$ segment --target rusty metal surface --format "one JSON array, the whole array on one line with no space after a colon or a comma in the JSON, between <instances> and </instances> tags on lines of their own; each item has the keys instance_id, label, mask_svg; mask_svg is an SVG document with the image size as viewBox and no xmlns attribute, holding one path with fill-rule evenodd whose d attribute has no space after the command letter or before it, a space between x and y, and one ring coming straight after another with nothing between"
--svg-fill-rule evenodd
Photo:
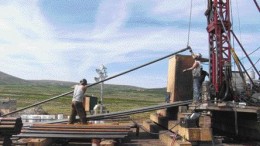
<instances>
[{"instance_id":1,"label":"rusty metal surface","mask_svg":"<svg viewBox=\"0 0 260 146\"><path fill-rule=\"evenodd\" d=\"M60 128L30 128L30 130L39 131L53 131L57 130L62 131L70 131L81 132L79 131L86 132L126 132L130 130L124 129L112 129L114 128L110 129L101 129L103 128L99 129L72 129L64 128L66 129ZM25 132L27 131L22 131Z\"/></svg>"},{"instance_id":2,"label":"rusty metal surface","mask_svg":"<svg viewBox=\"0 0 260 146\"><path fill-rule=\"evenodd\" d=\"M0 118L0 136L3 135L1 136L6 135L11 135L15 134L20 133L21 130L23 125L21 118Z\"/></svg>"},{"instance_id":3,"label":"rusty metal surface","mask_svg":"<svg viewBox=\"0 0 260 146\"><path fill-rule=\"evenodd\" d=\"M33 133L35 134L20 133L22 134L16 135L13 137L26 138L59 138L76 139L91 139L95 138L102 139L122 139L126 137L127 135L128 134L122 135L116 134L116 133L112 135L113 134L108 134L108 135L106 134L102 135L90 134L92 135L88 134L53 134L49 133L43 134L39 134Z\"/></svg>"},{"instance_id":4,"label":"rusty metal surface","mask_svg":"<svg viewBox=\"0 0 260 146\"><path fill-rule=\"evenodd\" d=\"M103 139L101 138L121 139L126 138L131 131L131 126L127 125L119 125L99 124L87 124L85 125L77 124L34 124L32 125L24 128L20 134L12 136L14 137L23 138L57 138L78 139L89 139L98 138Z\"/></svg>"},{"instance_id":5,"label":"rusty metal surface","mask_svg":"<svg viewBox=\"0 0 260 146\"><path fill-rule=\"evenodd\" d=\"M72 129L100 129L124 129L128 128L127 129L131 127L132 126L126 125L120 125L104 124L84 124L86 125L80 124L40 124L36 123L38 124L34 124L30 127L33 128L52 128L52 127L56 128L60 128L67 129L65 128Z\"/></svg>"}]
</instances>

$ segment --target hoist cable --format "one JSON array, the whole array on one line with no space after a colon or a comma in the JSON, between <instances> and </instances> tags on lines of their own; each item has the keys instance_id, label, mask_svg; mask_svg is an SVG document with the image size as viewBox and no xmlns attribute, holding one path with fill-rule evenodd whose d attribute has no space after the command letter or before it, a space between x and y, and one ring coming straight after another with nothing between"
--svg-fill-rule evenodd
<instances>
[{"instance_id":1,"label":"hoist cable","mask_svg":"<svg viewBox=\"0 0 260 146\"><path fill-rule=\"evenodd\" d=\"M233 9L231 6L230 8L231 12L230 10L231 14L231 24L235 23L234 22L233 17ZM236 70L236 63L234 58L233 61L234 64L232 65L234 66L234 70ZM235 49L235 41L233 37L232 39L232 44ZM231 25L232 31L234 29L234 25ZM231 0L229 5L232 6L231 4ZM237 83L235 82L234 82L235 84ZM234 80L236 80L235 78ZM232 59L232 58L231 57L231 59Z\"/></svg>"},{"instance_id":2,"label":"hoist cable","mask_svg":"<svg viewBox=\"0 0 260 146\"><path fill-rule=\"evenodd\" d=\"M190 34L191 22L192 8L192 0L191 1L190 10L189 21L188 34L187 47L189 46L190 38Z\"/></svg>"},{"instance_id":3,"label":"hoist cable","mask_svg":"<svg viewBox=\"0 0 260 146\"><path fill-rule=\"evenodd\" d=\"M255 67L256 65L260 60L260 57L254 64ZM251 67L246 70L249 70L253 68L253 67L252 65Z\"/></svg>"},{"instance_id":4,"label":"hoist cable","mask_svg":"<svg viewBox=\"0 0 260 146\"><path fill-rule=\"evenodd\" d=\"M236 0L237 14L238 20L238 24L239 34L240 40L242 43L241 30L241 25L240 16L238 4L238 1Z\"/></svg>"},{"instance_id":5,"label":"hoist cable","mask_svg":"<svg viewBox=\"0 0 260 146\"><path fill-rule=\"evenodd\" d=\"M251 69L253 67L255 71L256 71L259 76L260 76L256 68L254 63L253 63L249 57L249 54L247 54L241 43L240 43L242 39L241 38L241 32L240 19L239 10L238 12L239 8L238 5L238 1L236 0L237 13L238 17L239 31L239 35L240 39L239 41L237 37L231 29L231 32L233 35L234 36L233 39L235 38L239 45L242 49L242 50L245 54L245 57L243 57L243 59L246 58L248 58L248 59L252 66ZM241 60L242 62L242 59Z\"/></svg>"},{"instance_id":6,"label":"hoist cable","mask_svg":"<svg viewBox=\"0 0 260 146\"><path fill-rule=\"evenodd\" d=\"M247 55L249 56L254 53L260 49L260 47L259 47L253 51ZM247 57L244 57L239 60L242 60L246 58Z\"/></svg>"},{"instance_id":7,"label":"hoist cable","mask_svg":"<svg viewBox=\"0 0 260 146\"><path fill-rule=\"evenodd\" d=\"M231 32L234 37L242 50L245 54L247 58L256 72L258 75L259 77L260 75L260 74L254 65L252 61L249 57L244 48L238 39L233 31L231 29ZM244 69L246 73L247 73L246 70L247 69Z\"/></svg>"},{"instance_id":8,"label":"hoist cable","mask_svg":"<svg viewBox=\"0 0 260 146\"><path fill-rule=\"evenodd\" d=\"M129 70L123 72L113 76L107 78L98 82L88 85L86 86L89 87L90 87L104 82L120 76L131 72L139 69L149 65L157 62L170 57L174 55L178 54L187 50L190 50L190 47L187 47L178 51L165 56L155 60L139 66ZM22 111L26 109L31 108L38 105L45 103L58 98L68 95L74 92L72 91L74 90L67 92L50 98L33 104L22 108L18 110L13 111L9 113L1 115L3 117Z\"/></svg>"}]
</instances>

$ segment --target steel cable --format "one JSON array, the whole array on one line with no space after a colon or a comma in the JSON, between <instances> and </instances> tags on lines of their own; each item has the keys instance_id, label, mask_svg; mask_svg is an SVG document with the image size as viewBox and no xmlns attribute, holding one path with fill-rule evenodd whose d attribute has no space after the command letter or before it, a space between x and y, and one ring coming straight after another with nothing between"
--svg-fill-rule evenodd
<instances>
[{"instance_id":1,"label":"steel cable","mask_svg":"<svg viewBox=\"0 0 260 146\"><path fill-rule=\"evenodd\" d=\"M191 0L190 11L189 20L188 33L187 46L188 48L190 41L189 43L190 39L190 34L191 22L192 8L192 0Z\"/></svg>"}]
</instances>

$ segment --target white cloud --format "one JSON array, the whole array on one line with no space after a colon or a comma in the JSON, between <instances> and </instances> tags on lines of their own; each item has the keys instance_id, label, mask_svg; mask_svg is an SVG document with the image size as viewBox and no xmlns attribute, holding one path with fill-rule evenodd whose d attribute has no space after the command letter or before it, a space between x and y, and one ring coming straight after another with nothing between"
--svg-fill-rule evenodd
<instances>
[{"instance_id":1,"label":"white cloud","mask_svg":"<svg viewBox=\"0 0 260 146\"><path fill-rule=\"evenodd\" d=\"M48 24L38 8L37 1L10 1L9 3L5 3L5 5L1 5L0 14L1 25L0 30L0 41L3 42L0 46L1 57L2 61L1 60L2 71L6 71L11 73L14 75L25 78L36 78L40 77L45 78L56 76L54 74L61 68L59 67L64 67L61 60L60 55L56 53L58 48L55 45L54 35L51 28ZM46 70L49 70L48 74L47 75Z\"/></svg>"},{"instance_id":2,"label":"white cloud","mask_svg":"<svg viewBox=\"0 0 260 146\"><path fill-rule=\"evenodd\" d=\"M155 15L159 15L162 17L170 18L173 20L180 20L189 21L190 12L191 8L191 0L186 0L188 1L157 1L156 5L153 10L153 12ZM204 13L205 10L207 6L206 1L206 0L201 1L201 0L199 1L192 1L192 19L195 19L192 21L196 21L197 18L201 18L203 16L200 14Z\"/></svg>"},{"instance_id":3,"label":"white cloud","mask_svg":"<svg viewBox=\"0 0 260 146\"><path fill-rule=\"evenodd\" d=\"M43 15L37 1L31 0L26 0L20 1L16 0L0 4L0 51L1 63L0 61L1 70L16 76L27 79L51 79L76 81L85 76L89 77L91 82L96 73L92 70L103 64L107 65L120 63L133 64L143 64L143 61L155 59L173 52L186 47L188 28L184 27L180 28L172 26L129 27L125 28L128 19L133 12L130 7L136 3L139 4L140 0L132 1L121 1L116 3L112 0L104 1L100 3L93 27L87 26L81 30L73 31L67 31L64 27L59 29L59 33L47 20L46 15ZM143 7L146 14L150 17L159 21L162 17L170 21L179 20L188 22L190 1L141 1ZM200 30L191 28L190 44L195 52L202 52L203 56L208 56L207 45L208 44L206 28L206 23ZM193 1L193 15L192 20L205 22L204 12L206 5L205 1ZM245 46L259 45L259 30L254 33L242 33ZM134 84L139 79L125 78L122 80L116 80L114 82L120 84L120 81L124 84L129 83ZM147 77L141 77L146 81L142 82L142 86L152 85ZM151 75L148 78L159 78L158 83L161 78L166 78L166 73L159 77ZM117 67L114 72L122 72L121 67ZM160 85L165 86L165 82ZM137 55L128 55L134 53Z\"/></svg>"},{"instance_id":4,"label":"white cloud","mask_svg":"<svg viewBox=\"0 0 260 146\"><path fill-rule=\"evenodd\" d=\"M98 12L96 18L96 22L95 27L92 34L92 37L96 39L104 38L108 39L106 38L113 36L113 34L118 32L118 31L124 23L126 18L127 18L127 1L119 1L116 3L112 0L105 0L107 1L102 1L99 7Z\"/></svg>"}]
</instances>

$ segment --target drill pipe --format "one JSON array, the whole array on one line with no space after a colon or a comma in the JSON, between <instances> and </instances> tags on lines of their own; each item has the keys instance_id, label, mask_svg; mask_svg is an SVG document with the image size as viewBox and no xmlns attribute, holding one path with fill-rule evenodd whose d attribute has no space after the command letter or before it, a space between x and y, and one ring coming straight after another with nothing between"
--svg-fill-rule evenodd
<instances>
[{"instance_id":1,"label":"drill pipe","mask_svg":"<svg viewBox=\"0 0 260 146\"><path fill-rule=\"evenodd\" d=\"M165 56L155 60L139 66L129 70L123 72L113 76L107 78L98 82L88 85L86 86L89 87L90 87L98 84L109 80L120 76L136 70L144 67L154 63L160 61L169 57L185 51L190 49L189 45L188 47L180 50L171 54ZM18 110L13 111L9 113L2 115L2 117L16 113L32 107L45 103L58 98L68 95L74 92L72 91L74 90L67 92L50 98L42 101L25 107Z\"/></svg>"}]
</instances>

